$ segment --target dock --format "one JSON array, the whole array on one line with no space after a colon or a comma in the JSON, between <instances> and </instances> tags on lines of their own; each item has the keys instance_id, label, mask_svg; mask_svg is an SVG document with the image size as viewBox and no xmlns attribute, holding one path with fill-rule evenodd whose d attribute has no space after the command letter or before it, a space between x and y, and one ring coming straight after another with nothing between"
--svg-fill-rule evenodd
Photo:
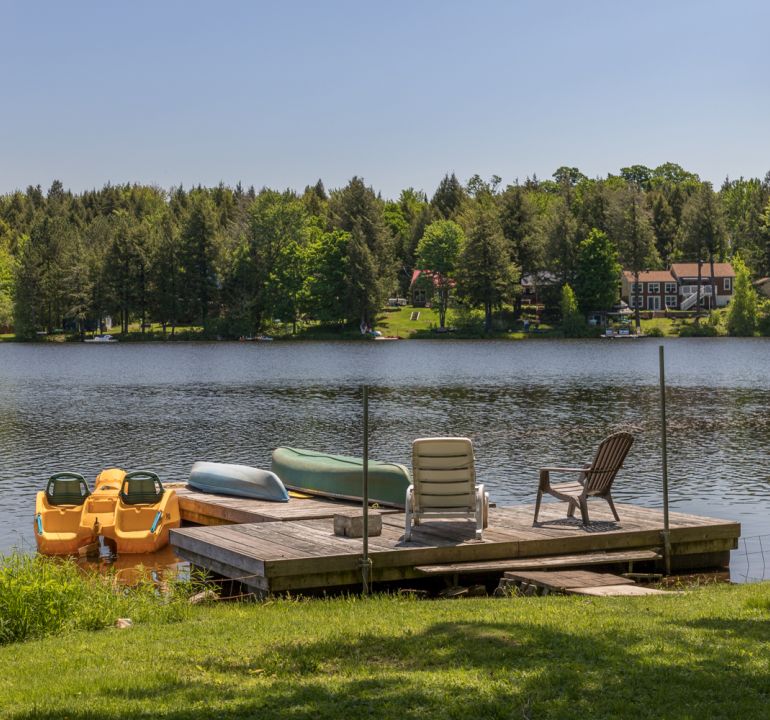
<instances>
[{"instance_id":1,"label":"dock","mask_svg":"<svg viewBox=\"0 0 770 720\"><path fill-rule=\"evenodd\" d=\"M564 503L548 503L542 506L540 522L533 527L534 505L490 508L488 525L481 541L475 540L473 523L441 520L426 522L414 528L411 542L404 542L404 514L394 509L373 509L382 516L382 534L368 539L372 582L405 584L443 575L456 580L461 577L585 567L618 566L631 570L635 562L662 568L663 511L618 503L619 523L600 502L591 505L591 523L584 527L579 520L566 518ZM361 587L362 540L334 535L333 515L361 512L352 504L319 499L293 499L288 503L272 503L207 495L184 490L179 493L183 520L205 524L171 531L171 543L178 556L215 574L242 582L250 591L260 594ZM670 512L670 536L673 570L682 571L726 567L740 536L740 524L732 521Z\"/></svg>"}]
</instances>

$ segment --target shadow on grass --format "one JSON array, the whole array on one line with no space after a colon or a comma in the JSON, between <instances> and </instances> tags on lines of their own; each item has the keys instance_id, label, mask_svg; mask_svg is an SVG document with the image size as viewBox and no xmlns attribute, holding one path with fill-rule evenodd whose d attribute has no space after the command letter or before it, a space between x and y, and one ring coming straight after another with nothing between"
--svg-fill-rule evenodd
<instances>
[{"instance_id":1,"label":"shadow on grass","mask_svg":"<svg viewBox=\"0 0 770 720\"><path fill-rule=\"evenodd\" d=\"M764 717L770 697L770 671L766 662L746 666L753 653L761 653L768 639L768 630L753 623L725 620L695 622L718 633L737 635L741 642L706 644L692 641L691 625L673 622L670 633L657 632L649 638L634 629L634 617L613 620L610 627L584 635L539 624L536 617L530 625L503 620L511 605L500 602L500 622L438 622L419 633L385 637L369 633L339 639L278 644L255 651L247 657L229 655L227 646L187 667L187 678L172 677L173 669L158 667L158 676L138 671L113 690L101 690L112 702L100 708L98 697L49 712L28 711L9 716L16 720L66 717L76 720L154 716L182 720L284 717L305 720L328 718L515 718L555 717L560 718L632 717L639 718ZM544 614L559 613L558 606L543 605ZM643 614L650 606L640 602L635 607Z\"/></svg>"}]
</instances>

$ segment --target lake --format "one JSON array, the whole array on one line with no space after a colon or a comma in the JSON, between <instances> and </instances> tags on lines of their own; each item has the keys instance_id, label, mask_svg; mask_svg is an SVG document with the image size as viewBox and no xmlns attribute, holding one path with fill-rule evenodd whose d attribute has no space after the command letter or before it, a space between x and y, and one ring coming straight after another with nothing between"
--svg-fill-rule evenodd
<instances>
[{"instance_id":1,"label":"lake","mask_svg":"<svg viewBox=\"0 0 770 720\"><path fill-rule=\"evenodd\" d=\"M271 450L281 444L359 456L362 449L361 384L370 384L370 457L409 464L411 440L424 435L464 435L474 439L478 475L498 504L533 503L540 465L588 463L598 441L617 428L631 428L637 439L613 491L617 500L659 508L661 502L658 340L531 340L523 341L437 341L292 343L190 343L91 345L73 344L0 344L0 506L5 516L0 526L0 553L14 546L33 549L34 494L55 471L74 470L91 481L104 466L154 470L166 481L185 480L194 460L209 460L269 467ZM761 552L770 545L770 341L763 339L694 338L662 341L666 351L670 496L672 509L739 520L748 542L734 553L732 575L738 580L769 575Z\"/></svg>"}]
</instances>

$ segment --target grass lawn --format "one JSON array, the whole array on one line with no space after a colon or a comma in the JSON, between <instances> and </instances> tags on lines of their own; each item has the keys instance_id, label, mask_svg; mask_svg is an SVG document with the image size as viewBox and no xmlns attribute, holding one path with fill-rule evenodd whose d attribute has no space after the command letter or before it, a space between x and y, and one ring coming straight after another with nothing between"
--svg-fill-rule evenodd
<instances>
[{"instance_id":1,"label":"grass lawn","mask_svg":"<svg viewBox=\"0 0 770 720\"><path fill-rule=\"evenodd\" d=\"M652 597L587 599L564 597L419 601L387 597L304 601L278 600L261 604L224 604L193 608L187 619L173 624L138 624L127 630L80 631L61 637L0 646L0 717L18 720L33 718L216 718L220 720L280 717L308 720L352 718L754 718L767 717L770 697L770 583L741 586L713 586L666 598Z\"/></svg>"},{"instance_id":2,"label":"grass lawn","mask_svg":"<svg viewBox=\"0 0 770 720\"><path fill-rule=\"evenodd\" d=\"M439 314L434 308L415 308L408 306L395 308L386 308L379 314L376 329L388 336L398 336L402 338L407 338L417 335L429 336L436 334L431 332L433 328L439 328ZM451 325L452 311L447 312L447 325ZM418 320L411 320L412 313L419 313Z\"/></svg>"}]
</instances>

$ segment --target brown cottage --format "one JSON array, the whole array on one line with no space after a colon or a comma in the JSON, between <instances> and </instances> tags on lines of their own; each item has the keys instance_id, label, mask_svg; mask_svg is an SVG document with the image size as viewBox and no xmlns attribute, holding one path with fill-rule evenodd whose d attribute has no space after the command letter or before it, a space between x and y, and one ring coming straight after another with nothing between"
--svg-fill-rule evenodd
<instances>
[{"instance_id":1,"label":"brown cottage","mask_svg":"<svg viewBox=\"0 0 770 720\"><path fill-rule=\"evenodd\" d=\"M633 309L637 307L642 310L653 311L694 309L698 296L698 263L674 263L669 270L646 271L639 273L638 283L632 271L624 270L622 276L621 297ZM713 283L710 273L710 265L705 263L701 265L701 288L700 293L701 307L708 309L727 305L732 295L735 275L733 268L729 263L715 263ZM712 286L717 294L712 300Z\"/></svg>"},{"instance_id":2,"label":"brown cottage","mask_svg":"<svg viewBox=\"0 0 770 720\"><path fill-rule=\"evenodd\" d=\"M621 296L631 309L651 310L678 309L678 288L676 280L670 271L645 271L638 274L638 286L633 272L625 270L622 277Z\"/></svg>"}]
</instances>

